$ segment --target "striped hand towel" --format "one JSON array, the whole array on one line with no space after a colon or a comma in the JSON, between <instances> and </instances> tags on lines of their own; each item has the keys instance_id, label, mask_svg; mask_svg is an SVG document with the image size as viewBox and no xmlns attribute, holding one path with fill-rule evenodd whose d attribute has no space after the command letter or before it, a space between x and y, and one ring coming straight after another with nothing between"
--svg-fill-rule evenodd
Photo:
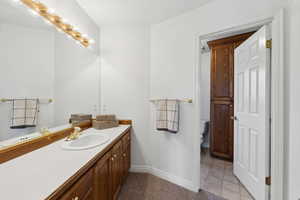
<instances>
[{"instance_id":1,"label":"striped hand towel","mask_svg":"<svg viewBox=\"0 0 300 200\"><path fill-rule=\"evenodd\" d=\"M177 100L170 100L166 99L164 100L159 100L157 103L157 110L156 112L157 116L156 121L156 126L157 130L161 131L165 131L173 133L177 133L179 130L179 101Z\"/></svg>"},{"instance_id":2,"label":"striped hand towel","mask_svg":"<svg viewBox=\"0 0 300 200\"><path fill-rule=\"evenodd\" d=\"M22 129L30 127L35 127L37 122L38 104L38 99L15 99L14 101L13 99L12 112L13 110L12 117L12 124L10 128L13 129Z\"/></svg>"}]
</instances>

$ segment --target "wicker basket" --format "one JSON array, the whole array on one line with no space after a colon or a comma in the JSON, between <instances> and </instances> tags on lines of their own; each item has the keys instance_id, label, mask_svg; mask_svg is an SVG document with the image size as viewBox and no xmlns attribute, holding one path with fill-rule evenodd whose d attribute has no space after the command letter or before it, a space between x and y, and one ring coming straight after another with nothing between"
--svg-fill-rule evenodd
<instances>
[{"instance_id":1,"label":"wicker basket","mask_svg":"<svg viewBox=\"0 0 300 200\"><path fill-rule=\"evenodd\" d=\"M96 115L96 120L99 121L116 121L116 116L114 115L98 115L97 117Z\"/></svg>"},{"instance_id":2,"label":"wicker basket","mask_svg":"<svg viewBox=\"0 0 300 200\"><path fill-rule=\"evenodd\" d=\"M93 120L92 126L94 126L92 127L99 130L106 129L116 127L118 127L119 123L117 120L111 121L103 121Z\"/></svg>"}]
</instances>

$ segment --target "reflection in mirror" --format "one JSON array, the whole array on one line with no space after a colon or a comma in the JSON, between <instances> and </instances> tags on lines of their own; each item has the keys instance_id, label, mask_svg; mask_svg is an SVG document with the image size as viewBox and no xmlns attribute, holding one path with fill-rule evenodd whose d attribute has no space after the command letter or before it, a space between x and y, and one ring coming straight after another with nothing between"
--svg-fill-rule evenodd
<instances>
[{"instance_id":1,"label":"reflection in mirror","mask_svg":"<svg viewBox=\"0 0 300 200\"><path fill-rule=\"evenodd\" d=\"M99 96L96 90L87 97L92 99L89 104L83 105L84 96L79 102L76 97L79 89L86 90L86 85L94 85L98 82L97 67L98 59L97 55L75 43L46 22L39 16L33 13L23 5L10 0L1 0L0 5L0 64L1 68L0 79L0 117L0 149L22 142L27 141L40 136L70 127L68 123L69 116L73 113L83 112L92 114L97 111L97 101ZM85 85L79 81L85 81Z\"/></svg>"},{"instance_id":2,"label":"reflection in mirror","mask_svg":"<svg viewBox=\"0 0 300 200\"><path fill-rule=\"evenodd\" d=\"M51 117L53 110L53 104L46 102L41 102L33 99L39 98L44 98L53 99L53 95L54 63L54 30L40 19L31 13L21 5L12 1L5 0L0 2L0 55L1 75L0 84L1 98L7 98L12 101L5 101L0 103L0 131L1 129L0 139L3 145L12 144L19 140L26 140L39 134L28 135L34 133L42 127L48 127L53 126L53 120ZM24 98L32 99L25 101Z\"/></svg>"}]
</instances>

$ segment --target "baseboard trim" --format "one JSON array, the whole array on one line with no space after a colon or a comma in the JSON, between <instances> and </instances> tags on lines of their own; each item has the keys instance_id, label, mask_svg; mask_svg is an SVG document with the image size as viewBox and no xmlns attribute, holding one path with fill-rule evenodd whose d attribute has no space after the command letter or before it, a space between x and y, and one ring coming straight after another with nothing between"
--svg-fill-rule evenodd
<instances>
[{"instance_id":1,"label":"baseboard trim","mask_svg":"<svg viewBox=\"0 0 300 200\"><path fill-rule=\"evenodd\" d=\"M147 173L152 174L152 170L151 167L144 165L133 165L132 167L131 165L130 172L139 173Z\"/></svg>"},{"instance_id":2,"label":"baseboard trim","mask_svg":"<svg viewBox=\"0 0 300 200\"><path fill-rule=\"evenodd\" d=\"M167 172L163 171L159 169L144 165L133 165L130 170L131 172L140 173L148 173L163 179L180 186L185 188L189 190L194 192L198 192L199 188L200 187L195 186L192 181L182 178Z\"/></svg>"}]
</instances>

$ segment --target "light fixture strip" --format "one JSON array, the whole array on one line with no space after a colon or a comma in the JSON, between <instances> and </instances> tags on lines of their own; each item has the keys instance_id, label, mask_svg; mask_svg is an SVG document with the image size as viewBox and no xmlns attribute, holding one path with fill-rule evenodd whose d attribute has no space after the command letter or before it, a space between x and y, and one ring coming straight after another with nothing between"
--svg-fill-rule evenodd
<instances>
[{"instance_id":1,"label":"light fixture strip","mask_svg":"<svg viewBox=\"0 0 300 200\"><path fill-rule=\"evenodd\" d=\"M82 46L86 47L86 48L90 46L91 43L89 39L83 36L79 31L75 30L73 26L64 22L64 20L59 16L55 14L49 12L47 7L43 4L40 2L32 0L20 0L22 3L35 12L42 17L47 21L54 25L57 29L65 33L70 36L75 40L79 42Z\"/></svg>"}]
</instances>

